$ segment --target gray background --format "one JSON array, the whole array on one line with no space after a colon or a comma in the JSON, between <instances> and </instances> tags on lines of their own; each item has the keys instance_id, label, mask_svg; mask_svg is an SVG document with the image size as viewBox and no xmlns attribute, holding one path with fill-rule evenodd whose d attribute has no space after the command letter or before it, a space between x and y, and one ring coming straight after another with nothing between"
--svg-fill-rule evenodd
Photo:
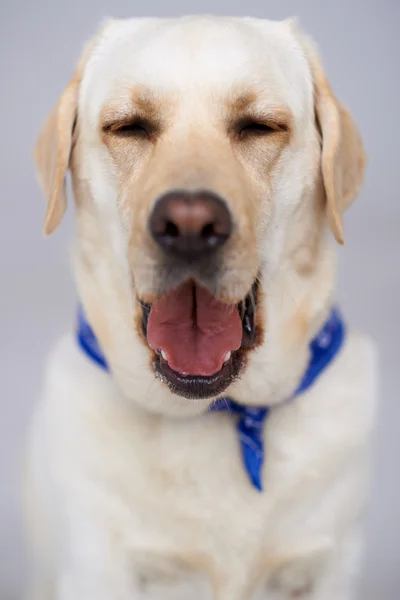
<instances>
[{"instance_id":1,"label":"gray background","mask_svg":"<svg viewBox=\"0 0 400 600\"><path fill-rule=\"evenodd\" d=\"M171 15L198 12L245 14L277 19L298 15L303 26L319 43L334 90L352 109L362 131L370 160L365 185L359 199L346 217L347 247L340 251L341 269L339 292L342 305L349 320L356 326L370 332L380 347L381 373L381 402L375 448L375 473L369 520L369 542L360 600L394 600L400 598L400 488L398 463L400 416L398 393L400 366L398 359L399 317L400 206L397 190L399 170L399 48L400 0L337 0L333 1L291 0L194 0L187 2L177 0L136 2L120 0L16 0L3 2L0 7L0 83L0 166L0 307L0 600L17 599L24 579L25 562L18 513L18 472L27 424L35 401L39 393L44 359L58 335L73 322L75 296L69 272L67 248L72 229L71 209L61 228L52 239L44 241L42 234L43 200L35 182L31 151L40 124L70 76L83 43L104 16Z\"/></svg>"}]
</instances>

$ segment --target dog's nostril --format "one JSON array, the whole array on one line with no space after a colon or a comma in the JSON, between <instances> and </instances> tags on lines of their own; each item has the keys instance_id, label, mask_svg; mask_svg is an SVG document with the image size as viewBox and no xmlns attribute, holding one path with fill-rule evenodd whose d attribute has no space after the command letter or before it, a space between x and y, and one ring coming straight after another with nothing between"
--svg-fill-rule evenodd
<instances>
[{"instance_id":1,"label":"dog's nostril","mask_svg":"<svg viewBox=\"0 0 400 600\"><path fill-rule=\"evenodd\" d=\"M214 225L211 223L207 223L203 228L201 233L202 237L207 238L208 238L214 235Z\"/></svg>"},{"instance_id":2,"label":"dog's nostril","mask_svg":"<svg viewBox=\"0 0 400 600\"><path fill-rule=\"evenodd\" d=\"M174 192L162 196L157 202L153 210L150 220L150 231L154 239L163 250L170 253L179 254L183 257L195 258L206 252L212 251L224 244L230 236L232 231L232 223L229 211L224 201L214 194L207 192L192 193L180 192Z\"/></svg>"},{"instance_id":3,"label":"dog's nostril","mask_svg":"<svg viewBox=\"0 0 400 600\"><path fill-rule=\"evenodd\" d=\"M207 223L203 228L201 233L201 237L206 241L209 247L212 247L219 244L219 238L215 230L214 224L210 223Z\"/></svg>"},{"instance_id":4,"label":"dog's nostril","mask_svg":"<svg viewBox=\"0 0 400 600\"><path fill-rule=\"evenodd\" d=\"M165 235L171 237L171 238L175 238L179 236L179 230L175 223L174 224L171 220L166 222L165 231Z\"/></svg>"}]
</instances>

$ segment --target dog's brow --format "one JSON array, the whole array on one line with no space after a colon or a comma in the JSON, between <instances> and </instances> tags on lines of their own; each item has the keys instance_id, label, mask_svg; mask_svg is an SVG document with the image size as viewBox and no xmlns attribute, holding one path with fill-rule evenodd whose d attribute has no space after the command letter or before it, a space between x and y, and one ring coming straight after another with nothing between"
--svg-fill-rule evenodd
<instances>
[{"instance_id":1,"label":"dog's brow","mask_svg":"<svg viewBox=\"0 0 400 600\"><path fill-rule=\"evenodd\" d=\"M152 90L148 88L140 86L133 88L131 98L132 96L132 102L134 107L140 111L140 113L150 119L156 119L159 117L161 108L161 102L157 98Z\"/></svg>"},{"instance_id":2,"label":"dog's brow","mask_svg":"<svg viewBox=\"0 0 400 600\"><path fill-rule=\"evenodd\" d=\"M129 99L124 98L123 100L117 99L112 100L103 106L101 113L101 126L104 128L117 122L128 122L132 119L138 116L141 118L146 119L155 123L159 123L163 107L161 102L150 89L141 86L133 88Z\"/></svg>"},{"instance_id":3,"label":"dog's brow","mask_svg":"<svg viewBox=\"0 0 400 600\"><path fill-rule=\"evenodd\" d=\"M232 92L226 103L232 122L238 118L248 118L261 119L276 121L278 125L289 127L292 121L292 115L289 109L282 105L273 103L272 104L266 103L262 95L262 90L241 90Z\"/></svg>"},{"instance_id":4,"label":"dog's brow","mask_svg":"<svg viewBox=\"0 0 400 600\"><path fill-rule=\"evenodd\" d=\"M258 95L255 91L243 91L238 95L232 96L228 99L227 104L228 108L233 112L242 112L247 109L257 101Z\"/></svg>"}]
</instances>

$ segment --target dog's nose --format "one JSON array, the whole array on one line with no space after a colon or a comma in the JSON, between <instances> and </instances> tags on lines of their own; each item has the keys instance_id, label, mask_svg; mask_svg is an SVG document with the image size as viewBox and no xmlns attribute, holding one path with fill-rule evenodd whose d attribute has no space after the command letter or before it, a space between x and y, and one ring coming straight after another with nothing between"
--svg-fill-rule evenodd
<instances>
[{"instance_id":1,"label":"dog's nose","mask_svg":"<svg viewBox=\"0 0 400 600\"><path fill-rule=\"evenodd\" d=\"M161 197L156 203L150 218L150 230L154 239L166 252L186 258L196 259L207 253L220 247L228 240L232 232L232 220L228 209L224 201L215 194L208 192L187 193L178 191L168 193Z\"/></svg>"}]
</instances>

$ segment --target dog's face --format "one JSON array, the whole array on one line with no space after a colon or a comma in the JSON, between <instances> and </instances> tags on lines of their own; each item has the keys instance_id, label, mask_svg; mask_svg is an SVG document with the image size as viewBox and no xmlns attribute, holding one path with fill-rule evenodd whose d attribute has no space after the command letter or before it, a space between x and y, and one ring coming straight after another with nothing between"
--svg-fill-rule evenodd
<instances>
[{"instance_id":1,"label":"dog's face","mask_svg":"<svg viewBox=\"0 0 400 600\"><path fill-rule=\"evenodd\" d=\"M314 51L292 22L277 23L257 20L194 17L185 19L110 21L88 46L74 76L39 138L36 153L42 184L49 199L45 231L50 232L58 225L65 209L64 176L69 165L72 171L77 221L75 260L78 288L89 319L98 336L117 380L127 396L156 407L179 396L209 400L244 382L255 364L262 364L272 347L274 321L284 321L291 311L274 314L272 296L284 306L288 278L300 278L305 288L294 300L297 307L310 291L309 282L316 281L326 218L338 241L343 241L342 212L352 200L361 181L363 155L360 140L347 111L335 100ZM298 342L303 343L314 315L312 309L303 307L303 333Z\"/></svg>"}]
</instances>

